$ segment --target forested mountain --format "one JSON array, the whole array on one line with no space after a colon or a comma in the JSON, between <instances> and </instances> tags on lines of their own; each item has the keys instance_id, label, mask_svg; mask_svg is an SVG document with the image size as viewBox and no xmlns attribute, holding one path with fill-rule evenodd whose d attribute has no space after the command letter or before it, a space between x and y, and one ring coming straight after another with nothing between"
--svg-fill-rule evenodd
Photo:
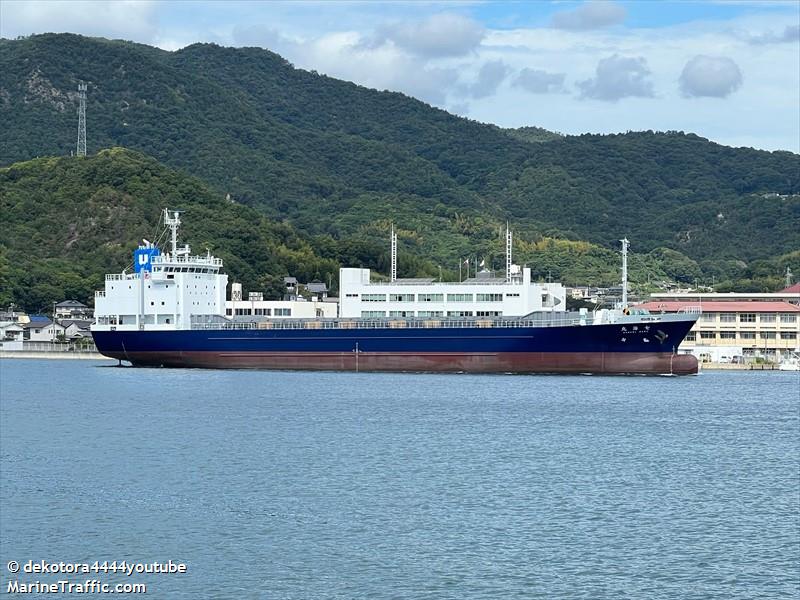
<instances>
[{"instance_id":1,"label":"forested mountain","mask_svg":"<svg viewBox=\"0 0 800 600\"><path fill-rule=\"evenodd\" d=\"M320 255L334 261L344 247L363 262L381 268L383 259L366 255L381 252L389 222L399 225L409 256L425 259L405 265L409 273L456 266L460 257L500 254L498 227L508 219L519 233L521 260L529 261L539 275L576 279L588 263L569 258L581 239L601 245L611 258L618 239L627 235L636 250L652 257L654 274L663 269L685 280L763 279L762 270L771 276L800 245L800 157L791 153L725 147L691 134L642 132L619 135L560 136L535 127L507 130L457 117L401 94L380 92L295 68L276 54L257 48L234 49L199 43L172 53L138 44L65 34L48 34L15 40L0 40L0 166L40 156L69 154L76 140L76 88L79 81L88 82L88 144L90 153L115 145L136 149L207 183L206 193L252 207L273 220L286 221L320 249ZM546 253L565 249L563 238L575 240L564 261ZM590 282L605 281L608 272L603 268Z\"/></svg>"}]
</instances>

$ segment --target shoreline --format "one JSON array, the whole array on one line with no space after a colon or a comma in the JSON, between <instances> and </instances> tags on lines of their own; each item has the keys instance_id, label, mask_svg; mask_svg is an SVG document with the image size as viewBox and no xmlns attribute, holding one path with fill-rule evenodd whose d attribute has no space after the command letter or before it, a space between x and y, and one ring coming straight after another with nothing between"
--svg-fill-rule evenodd
<instances>
[{"instance_id":1,"label":"shoreline","mask_svg":"<svg viewBox=\"0 0 800 600\"><path fill-rule=\"evenodd\" d=\"M71 352L67 351L63 352L37 351L4 351L0 350L0 359L42 359L65 360L102 360L113 361L115 360L96 352Z\"/></svg>"}]
</instances>

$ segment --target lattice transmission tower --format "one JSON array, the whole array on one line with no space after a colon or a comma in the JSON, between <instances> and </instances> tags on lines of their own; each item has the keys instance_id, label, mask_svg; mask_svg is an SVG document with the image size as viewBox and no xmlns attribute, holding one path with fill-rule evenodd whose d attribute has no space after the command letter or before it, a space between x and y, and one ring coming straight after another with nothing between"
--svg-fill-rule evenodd
<instances>
[{"instance_id":1,"label":"lattice transmission tower","mask_svg":"<svg viewBox=\"0 0 800 600\"><path fill-rule=\"evenodd\" d=\"M79 107L78 110L78 134L76 155L80 156L86 156L87 153L86 148L86 98L87 84L81 82L78 86Z\"/></svg>"}]
</instances>

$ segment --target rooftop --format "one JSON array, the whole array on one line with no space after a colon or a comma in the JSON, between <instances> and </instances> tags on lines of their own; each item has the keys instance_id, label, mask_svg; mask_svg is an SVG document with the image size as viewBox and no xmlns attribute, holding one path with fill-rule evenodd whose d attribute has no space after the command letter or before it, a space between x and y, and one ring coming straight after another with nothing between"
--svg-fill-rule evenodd
<instances>
[{"instance_id":1,"label":"rooftop","mask_svg":"<svg viewBox=\"0 0 800 600\"><path fill-rule=\"evenodd\" d=\"M696 300L674 301L656 301L647 302L637 305L637 307L646 309L654 313L663 312L676 312L682 309L692 307L700 307L703 312L765 312L800 313L800 307L787 302L777 301L706 301L700 302Z\"/></svg>"}]
</instances>

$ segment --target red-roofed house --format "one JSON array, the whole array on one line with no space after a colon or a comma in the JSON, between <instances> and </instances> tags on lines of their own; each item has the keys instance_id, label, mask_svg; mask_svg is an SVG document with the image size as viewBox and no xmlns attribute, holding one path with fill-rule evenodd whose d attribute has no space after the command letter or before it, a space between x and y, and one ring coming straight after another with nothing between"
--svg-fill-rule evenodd
<instances>
[{"instance_id":1,"label":"red-roofed house","mask_svg":"<svg viewBox=\"0 0 800 600\"><path fill-rule=\"evenodd\" d=\"M800 294L800 282L798 282L780 291L781 294Z\"/></svg>"},{"instance_id":2,"label":"red-roofed house","mask_svg":"<svg viewBox=\"0 0 800 600\"><path fill-rule=\"evenodd\" d=\"M779 294L755 294L748 300L746 294L703 294L687 295L681 298L676 294L664 294L638 306L655 313L673 313L685 308L700 309L702 314L681 345L681 349L689 350L702 360L716 362L729 362L735 356L759 356L776 361L787 351L797 352L800 348L800 306L782 299L771 299Z\"/></svg>"}]
</instances>

